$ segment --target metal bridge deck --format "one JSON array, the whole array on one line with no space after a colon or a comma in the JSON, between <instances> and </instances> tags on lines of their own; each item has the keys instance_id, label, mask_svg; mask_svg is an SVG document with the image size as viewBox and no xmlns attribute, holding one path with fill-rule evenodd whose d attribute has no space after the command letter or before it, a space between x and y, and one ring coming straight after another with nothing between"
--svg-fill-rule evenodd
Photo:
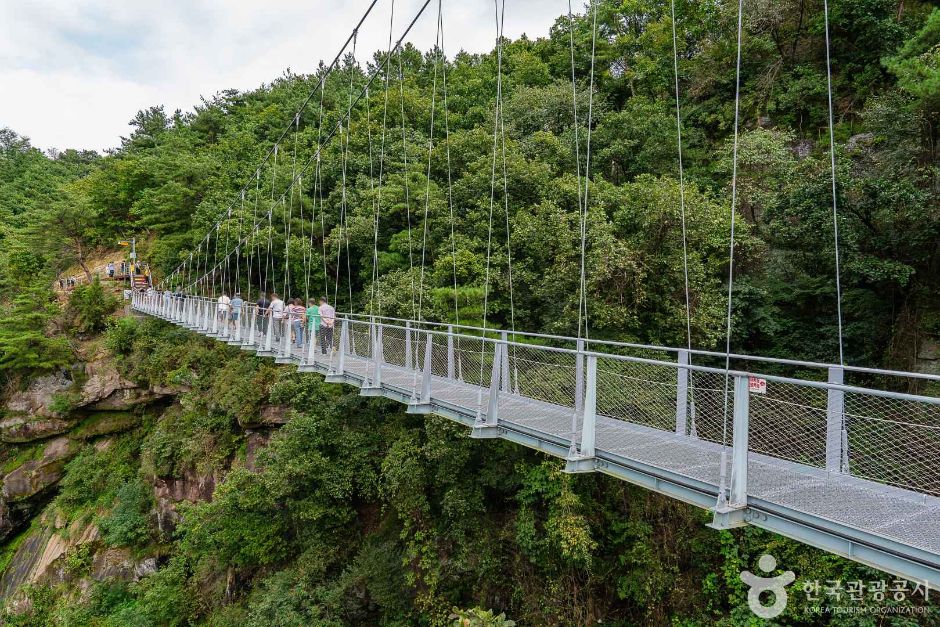
<instances>
[{"instance_id":1,"label":"metal bridge deck","mask_svg":"<svg viewBox=\"0 0 940 627\"><path fill-rule=\"evenodd\" d=\"M881 535L909 546L940 554L940 499L925 497L909 491L830 473L751 452L748 462L748 495L787 508L798 508L820 519L852 527L858 526L859 512L865 512L865 525L858 530ZM597 419L597 449L712 486L718 492L721 445L599 415ZM570 409L504 392L499 398L500 421L552 437L566 447L571 436L572 414ZM487 388L440 377L432 377L433 398L460 408L471 415L480 407L485 411L489 395ZM422 373L393 366L384 366L382 383L408 394L422 385ZM349 372L364 378L369 374L370 361L350 356L345 366Z\"/></svg>"},{"instance_id":2,"label":"metal bridge deck","mask_svg":"<svg viewBox=\"0 0 940 627\"><path fill-rule=\"evenodd\" d=\"M909 579L940 587L940 499L935 496L747 450L747 505L742 523L760 527ZM721 453L728 450L716 442L654 427L629 421L598 412L596 418L595 453L590 470L603 472L701 507L713 508L719 491ZM477 384L458 376L430 375L430 397L421 408L414 405L423 387L425 371L385 362L381 367L381 388L370 392L406 403L418 413L436 413L473 427L488 410L490 390L485 377L467 376ZM484 434L474 428L471 437L501 437L566 459L573 436L578 440L583 427L580 414L569 407L507 391L498 392L498 428ZM254 352L300 367L301 371L325 373L327 381L362 386L374 380L375 361L369 357L369 338L360 334L351 349L340 347L344 363L339 371L337 352L318 354L311 365L306 349L292 349L289 359L279 347L267 353L256 349L264 344L264 336L256 331ZM420 366L420 358L398 360ZM672 417L662 416L665 425Z\"/></svg>"}]
</instances>

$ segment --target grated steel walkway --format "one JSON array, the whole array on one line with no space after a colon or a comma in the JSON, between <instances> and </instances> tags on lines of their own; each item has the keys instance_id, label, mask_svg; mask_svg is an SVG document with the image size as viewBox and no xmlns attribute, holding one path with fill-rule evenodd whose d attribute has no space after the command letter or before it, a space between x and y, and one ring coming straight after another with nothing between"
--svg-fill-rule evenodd
<instances>
[{"instance_id":1,"label":"grated steel walkway","mask_svg":"<svg viewBox=\"0 0 940 627\"><path fill-rule=\"evenodd\" d=\"M204 334L310 372L326 374L327 381L360 386L363 394L388 397L408 404L411 413L437 413L471 427L471 437L508 439L566 459L571 473L597 470L716 512L714 526L720 529L752 524L915 581L940 586L940 500L929 483L921 492L905 488L910 479L894 480L891 473L880 482L794 460L818 458L803 451L819 450L820 443L811 440L790 442L780 449L768 444L791 432L779 427L762 441L760 452L736 439L732 446L723 446L710 432L704 385L700 391L699 428L661 428L678 424L674 401L654 403L659 386L666 385L652 370L645 375L629 371L630 382L639 381L642 386L617 388L628 397L604 404L596 377L582 380L583 363L558 350L536 357L534 353L512 359L505 343L466 336L462 340L473 349L454 349L451 336L439 341L431 330L419 333L404 327L396 337L394 326L345 319L337 330L336 346L325 354L286 346L282 339L256 330L252 338L212 333L209 324L181 315L163 317ZM721 476L723 453L731 458L731 493L733 499L736 480L745 498L730 505L715 507L719 494L728 494ZM747 403L743 403L744 433L752 438L772 420L755 418L747 427ZM139 300L134 307L146 313L158 313ZM580 400L590 397L593 412L586 412ZM521 366L532 368L529 375L509 372ZM795 406L791 389L783 407ZM751 405L751 412L758 416L763 405ZM576 389L579 401L565 401ZM496 394L496 406L490 407L491 392ZM665 397L676 392L675 382ZM620 412L609 416L605 408ZM542 370L532 366L540 359ZM549 349L522 347L531 351ZM772 398L760 397L766 405ZM593 447L584 439L593 437Z\"/></svg>"}]
</instances>

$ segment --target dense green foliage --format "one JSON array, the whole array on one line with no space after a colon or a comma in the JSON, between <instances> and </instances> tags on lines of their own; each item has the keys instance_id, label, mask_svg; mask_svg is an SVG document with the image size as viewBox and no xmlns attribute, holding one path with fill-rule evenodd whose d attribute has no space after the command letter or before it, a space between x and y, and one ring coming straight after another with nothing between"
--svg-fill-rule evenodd
<instances>
[{"instance_id":1,"label":"dense green foliage","mask_svg":"<svg viewBox=\"0 0 940 627\"><path fill-rule=\"evenodd\" d=\"M786 616L796 624L810 604L798 590L807 580L877 580L877 572L753 528L719 533L704 527L708 514L607 477L564 475L558 463L508 442L468 440L462 428L442 418L407 415L394 402L363 399L353 391L323 384L319 376L272 369L259 358L180 333L162 322L120 324L126 348L121 354L124 373L137 377L163 371L154 381L176 381L183 369L198 377L182 396L179 411L118 438L103 452L90 443L72 462L51 510L71 521L96 521L106 545L159 556L161 569L135 583L99 582L79 601L66 585L33 589L32 624L179 625L204 622L219 625L450 624L458 619L481 625L507 625L501 611L519 624L586 624L602 617L607 624L747 624L751 617L738 574L768 550L799 574ZM199 464L204 478L232 463L211 501L180 505L182 516L175 529L146 520L152 496L143 486L155 476L183 480ZM265 402L289 404L292 420L270 437L267 448L249 458L239 420L250 420ZM265 399L232 389L228 407L218 404L215 392L230 370L247 363ZM66 563L79 575L88 570L91 558L77 551ZM162 355L149 350L155 342L173 348Z\"/></svg>"},{"instance_id":2,"label":"dense green foliage","mask_svg":"<svg viewBox=\"0 0 940 627\"><path fill-rule=\"evenodd\" d=\"M341 116L384 54L363 67L350 61L326 79L323 117L312 104L256 179L254 169L322 75L287 75L252 92L220 92L188 114L151 107L134 117L132 135L106 157L69 151L45 156L9 130L0 133L0 377L11 379L68 364L70 344L56 329L83 336L107 328L105 343L126 378L179 391L180 402L99 450L90 442L69 464L52 508L68 521L95 521L104 545L158 557L159 570L137 582L98 582L80 599L63 588L35 587L29 613L6 622L121 625L469 624L671 624L747 624L751 618L738 574L767 550L806 580L881 578L873 571L751 528L720 534L704 528L705 514L602 476L564 476L557 463L504 442L475 442L445 419L410 416L388 402L364 399L152 320L110 319L114 304L96 281L76 291L63 309L48 290L58 272L133 234L160 278L181 263L249 180L256 181L215 236L224 252L252 219L273 208L272 221L240 249L242 291L262 278L293 296L331 294L340 308L408 316L476 323L486 314L490 323L564 335L578 331L579 207L588 125L592 128L587 240L587 300L592 336L684 345L686 329L680 196L686 207L692 341L699 348L723 347L729 249L736 3L679 1L677 15L685 186L679 185L669 4L605 0L600 5L594 93L590 92L591 17L560 18L546 37L503 42L503 119L496 117L496 53L453 55L447 62L447 110L436 55L406 47L385 91L378 81L284 203L276 199ZM732 347L744 352L832 361L837 357L830 149L836 154L846 360L850 363L912 367L923 340L940 333L940 159L940 12L928 2L841 0L830 3L836 145L830 147L821 2L747 3L744 32ZM212 500L182 505L178 522L154 521L151 486L158 480L191 480L195 476L218 481ZM260 453L251 448L260 408L269 403L291 406L290 420ZM573 117L569 37L574 36L579 120ZM785 614L789 623L812 622L798 593ZM273 276L259 271L258 253L271 238ZM507 139L494 147L494 130L503 127Z\"/></svg>"}]
</instances>

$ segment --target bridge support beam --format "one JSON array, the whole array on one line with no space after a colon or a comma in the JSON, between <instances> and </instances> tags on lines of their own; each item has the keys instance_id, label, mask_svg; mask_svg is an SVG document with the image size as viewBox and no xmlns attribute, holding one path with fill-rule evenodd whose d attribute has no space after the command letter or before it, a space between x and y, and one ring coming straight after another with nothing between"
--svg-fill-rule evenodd
<instances>
[{"instance_id":1,"label":"bridge support beam","mask_svg":"<svg viewBox=\"0 0 940 627\"><path fill-rule=\"evenodd\" d=\"M734 375L734 397L730 492L726 500L724 493L725 486L722 479L719 489L718 503L714 509L713 521L709 526L718 529L729 529L746 525L748 454L749 400L748 377L744 375ZM721 454L721 476L723 477L726 464L726 452Z\"/></svg>"},{"instance_id":2,"label":"bridge support beam","mask_svg":"<svg viewBox=\"0 0 940 627\"><path fill-rule=\"evenodd\" d=\"M275 352L273 349L274 321L269 308L264 314L260 314L266 319L266 331L263 346L257 351L257 355L262 356L274 356Z\"/></svg>"},{"instance_id":3,"label":"bridge support beam","mask_svg":"<svg viewBox=\"0 0 940 627\"><path fill-rule=\"evenodd\" d=\"M211 301L206 304L208 305L207 310L211 316L211 323L209 323L209 330L206 335L214 338L219 336L218 328L219 316L218 308L213 306L215 304Z\"/></svg>"},{"instance_id":4,"label":"bridge support beam","mask_svg":"<svg viewBox=\"0 0 940 627\"><path fill-rule=\"evenodd\" d=\"M384 396L382 381L382 366L384 359L383 324L372 321L370 329L372 340L372 375L371 380L367 378L360 390L360 396L374 397Z\"/></svg>"},{"instance_id":5,"label":"bridge support beam","mask_svg":"<svg viewBox=\"0 0 940 627\"><path fill-rule=\"evenodd\" d=\"M246 335L242 342L241 349L247 351L255 350L256 346L258 311L257 307L254 307L251 312L251 316L248 320L248 327Z\"/></svg>"},{"instance_id":6,"label":"bridge support beam","mask_svg":"<svg viewBox=\"0 0 940 627\"><path fill-rule=\"evenodd\" d=\"M422 383L420 397L412 400L409 404L406 411L410 414L427 414L432 413L431 390L432 374L433 336L431 332L426 332L425 350L422 374Z\"/></svg>"},{"instance_id":7,"label":"bridge support beam","mask_svg":"<svg viewBox=\"0 0 940 627\"><path fill-rule=\"evenodd\" d=\"M280 320L281 332L281 343L278 355L275 359L275 363L282 364L292 363L291 327L290 320L286 311L284 317Z\"/></svg>"},{"instance_id":8,"label":"bridge support beam","mask_svg":"<svg viewBox=\"0 0 940 627\"><path fill-rule=\"evenodd\" d=\"M405 327L405 368L410 370L414 369L412 345L412 333L411 322L407 320Z\"/></svg>"},{"instance_id":9,"label":"bridge support beam","mask_svg":"<svg viewBox=\"0 0 940 627\"><path fill-rule=\"evenodd\" d=\"M680 435L687 435L688 405L688 395L689 369L681 367L689 365L690 361L690 356L688 350L680 350L678 353L678 363L680 367L677 370L676 416L675 432Z\"/></svg>"},{"instance_id":10,"label":"bridge support beam","mask_svg":"<svg viewBox=\"0 0 940 627\"><path fill-rule=\"evenodd\" d=\"M569 473L581 473L594 471L597 467L597 461L595 457L597 378L597 357L593 355L588 355L586 360L587 378L581 414L581 428L580 449L573 457L569 452L564 472Z\"/></svg>"},{"instance_id":11,"label":"bridge support beam","mask_svg":"<svg viewBox=\"0 0 940 627\"><path fill-rule=\"evenodd\" d=\"M330 383L346 383L345 370L345 363L349 345L349 325L347 320L343 318L340 328L340 333L338 354L335 359L336 365L334 369L334 358L330 354L330 366L329 371L325 378L325 382Z\"/></svg>"},{"instance_id":12,"label":"bridge support beam","mask_svg":"<svg viewBox=\"0 0 940 627\"><path fill-rule=\"evenodd\" d=\"M308 339L307 351L298 367L298 372L317 372L318 370L316 366L316 357L318 349L318 334L315 328L311 327L310 335Z\"/></svg>"},{"instance_id":13,"label":"bridge support beam","mask_svg":"<svg viewBox=\"0 0 940 627\"><path fill-rule=\"evenodd\" d=\"M841 390L829 388L827 392L826 454L826 470L835 473L847 473L849 464L847 431L845 427L844 411L845 393ZM842 385L844 380L844 372L842 367L835 366L828 368L828 382Z\"/></svg>"},{"instance_id":14,"label":"bridge support beam","mask_svg":"<svg viewBox=\"0 0 940 627\"><path fill-rule=\"evenodd\" d=\"M447 329L447 378L451 380L455 379L455 359L453 326L448 324Z\"/></svg>"},{"instance_id":15,"label":"bridge support beam","mask_svg":"<svg viewBox=\"0 0 940 627\"><path fill-rule=\"evenodd\" d=\"M489 392L488 406L485 418L478 414L476 421L472 428L470 437L476 439L491 439L500 437L498 425L498 406L503 368L502 363L508 356L507 346L503 341L493 342L493 359Z\"/></svg>"}]
</instances>

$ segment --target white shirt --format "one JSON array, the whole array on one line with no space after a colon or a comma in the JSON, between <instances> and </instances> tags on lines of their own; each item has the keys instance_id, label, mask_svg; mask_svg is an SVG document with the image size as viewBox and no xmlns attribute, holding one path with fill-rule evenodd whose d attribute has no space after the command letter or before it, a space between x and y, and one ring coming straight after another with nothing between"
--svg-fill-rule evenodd
<instances>
[{"instance_id":1,"label":"white shirt","mask_svg":"<svg viewBox=\"0 0 940 627\"><path fill-rule=\"evenodd\" d=\"M225 295L221 295L218 300L218 311L223 312L228 310L230 302L230 298Z\"/></svg>"},{"instance_id":2,"label":"white shirt","mask_svg":"<svg viewBox=\"0 0 940 627\"><path fill-rule=\"evenodd\" d=\"M272 315L273 319L283 319L285 306L283 300L276 298L271 302L270 308Z\"/></svg>"},{"instance_id":3,"label":"white shirt","mask_svg":"<svg viewBox=\"0 0 940 627\"><path fill-rule=\"evenodd\" d=\"M319 307L321 318L321 322L325 327L330 328L334 327L336 311L330 304L321 304Z\"/></svg>"}]
</instances>

